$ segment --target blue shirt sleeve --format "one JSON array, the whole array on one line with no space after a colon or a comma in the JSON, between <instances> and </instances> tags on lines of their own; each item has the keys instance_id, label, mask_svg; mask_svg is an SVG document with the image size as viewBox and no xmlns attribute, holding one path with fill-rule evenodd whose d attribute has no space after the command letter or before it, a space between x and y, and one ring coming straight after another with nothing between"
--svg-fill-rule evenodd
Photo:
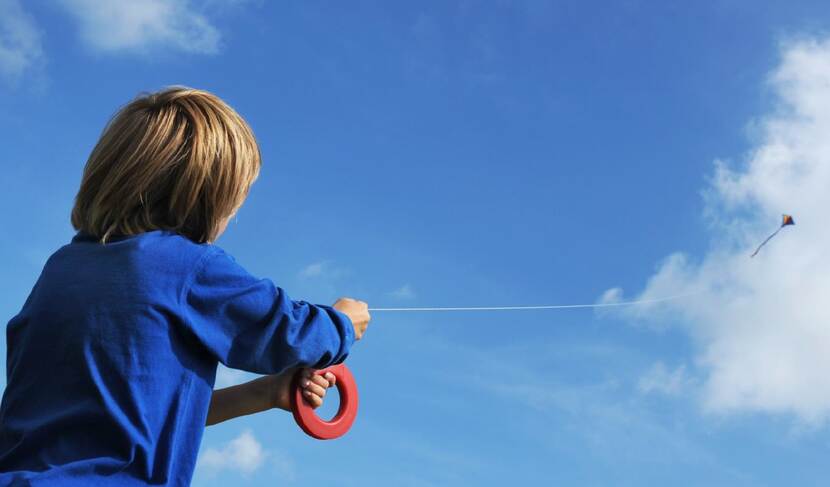
<instances>
[{"instance_id":1,"label":"blue shirt sleeve","mask_svg":"<svg viewBox=\"0 0 830 487\"><path fill-rule=\"evenodd\" d=\"M185 325L203 346L222 363L229 367L262 374L279 373L289 368L302 366L322 368L344 361L355 338L353 326L348 316L328 306L310 304L303 301L294 301L270 280L254 278L229 255L215 246L213 251L204 258L194 273L190 285L184 289Z\"/></svg>"}]
</instances>

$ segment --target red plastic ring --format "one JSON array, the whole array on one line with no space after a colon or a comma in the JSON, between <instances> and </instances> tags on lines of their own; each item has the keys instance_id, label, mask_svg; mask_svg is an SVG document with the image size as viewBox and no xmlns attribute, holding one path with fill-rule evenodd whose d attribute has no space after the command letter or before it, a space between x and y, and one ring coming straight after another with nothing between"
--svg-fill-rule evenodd
<instances>
[{"instance_id":1,"label":"red plastic ring","mask_svg":"<svg viewBox=\"0 0 830 487\"><path fill-rule=\"evenodd\" d=\"M315 374L320 375L330 372L336 377L336 384L340 397L340 403L338 413L329 421L324 421L317 416L314 410L304 399L302 395L302 390L296 382L299 380L300 374L295 377L295 393L291 396L292 404L292 412L295 420L305 433L317 439L325 440L337 438L344 435L350 428L356 418L358 407L358 395L356 382L350 370L342 363L325 369L316 371Z\"/></svg>"}]
</instances>

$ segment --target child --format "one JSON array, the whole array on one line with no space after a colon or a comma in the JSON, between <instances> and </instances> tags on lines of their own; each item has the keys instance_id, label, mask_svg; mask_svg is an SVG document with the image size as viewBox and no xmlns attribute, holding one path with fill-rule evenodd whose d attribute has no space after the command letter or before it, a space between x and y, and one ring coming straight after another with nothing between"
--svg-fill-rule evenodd
<instances>
[{"instance_id":1,"label":"child","mask_svg":"<svg viewBox=\"0 0 830 487\"><path fill-rule=\"evenodd\" d=\"M78 232L71 242L52 255L19 314L7 324L7 385L0 408L0 485L111 486L156 485L189 486L204 426L275 407L289 409L291 377L302 367L321 368L344 361L354 340L362 337L370 319L366 303L343 298L330 307L292 300L268 279L255 279L214 243L245 199L260 169L260 152L247 122L216 96L203 91L178 87L139 97L118 112L106 128L88 160L72 214L72 224ZM239 386L213 391L216 369L218 363L267 376ZM319 406L334 377L311 377L307 368L300 383L311 406Z\"/></svg>"}]
</instances>

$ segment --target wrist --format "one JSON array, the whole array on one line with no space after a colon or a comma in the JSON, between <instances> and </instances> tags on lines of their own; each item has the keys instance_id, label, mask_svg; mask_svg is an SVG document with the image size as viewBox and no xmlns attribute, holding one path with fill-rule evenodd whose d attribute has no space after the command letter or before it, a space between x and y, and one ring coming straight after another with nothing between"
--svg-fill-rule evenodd
<instances>
[{"instance_id":1,"label":"wrist","mask_svg":"<svg viewBox=\"0 0 830 487\"><path fill-rule=\"evenodd\" d=\"M258 397L264 409L282 409L287 411L291 411L291 404L290 397L293 374L294 370L289 370L281 374L277 374L264 376L256 380L256 385L254 394Z\"/></svg>"}]
</instances>

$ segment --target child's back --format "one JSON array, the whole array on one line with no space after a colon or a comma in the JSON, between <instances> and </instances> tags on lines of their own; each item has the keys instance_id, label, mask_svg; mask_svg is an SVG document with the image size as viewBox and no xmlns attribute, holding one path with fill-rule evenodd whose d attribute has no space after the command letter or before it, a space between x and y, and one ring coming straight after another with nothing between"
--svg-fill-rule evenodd
<instances>
[{"instance_id":1,"label":"child's back","mask_svg":"<svg viewBox=\"0 0 830 487\"><path fill-rule=\"evenodd\" d=\"M156 145L172 161L134 197L146 206L118 219L110 216L124 200L129 210L129 186L110 187L114 199L106 205L107 178L121 178L131 170L143 177L158 155L125 170L123 159L107 160L106 143L126 145L120 156L148 153L131 146L139 137L118 136L120 119L114 120L90 160L101 160L106 171L89 162L72 220L80 232L50 258L21 311L7 326L7 384L0 410L0 485L186 485L190 482L211 399L217 364L264 374L276 374L298 366L322 367L344 360L356 335L350 317L330 307L293 301L269 280L254 278L221 249L212 244L248 191L245 185L229 199L226 165L205 169L209 181L195 187L190 207L197 209L176 220L187 181L199 161L189 161L205 147ZM157 96L171 99L141 98L124 111L135 109L141 121L167 107L181 116L182 106L207 112L221 103L198 91L173 90ZM187 145L199 140L198 124L192 121L181 130L191 130ZM224 201L226 208L212 212L210 204ZM204 188L218 181L222 184L211 193ZM96 236L83 230L98 225L100 230ZM234 121L220 113L216 118L228 124ZM257 171L248 170L248 186Z\"/></svg>"},{"instance_id":2,"label":"child's back","mask_svg":"<svg viewBox=\"0 0 830 487\"><path fill-rule=\"evenodd\" d=\"M90 485L90 475L105 476L108 485L181 485L189 483L205 421L218 359L234 367L271 374L300 363L341 361L351 340L348 323L331 310L292 302L268 281L253 278L214 245L196 244L171 232L156 231L103 244L81 234L51 257L23 309L8 325L8 382L0 414L0 473L0 484L23 478L47 480L56 485ZM308 314L328 310L314 319Z\"/></svg>"}]
</instances>

